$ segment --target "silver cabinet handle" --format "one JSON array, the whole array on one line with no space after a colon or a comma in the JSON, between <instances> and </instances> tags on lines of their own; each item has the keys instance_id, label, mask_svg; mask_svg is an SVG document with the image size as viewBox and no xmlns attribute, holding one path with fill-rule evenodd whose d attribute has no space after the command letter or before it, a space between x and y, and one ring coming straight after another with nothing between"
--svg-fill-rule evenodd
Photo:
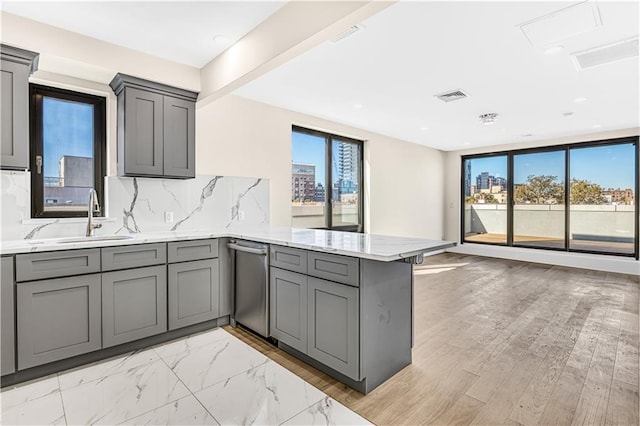
<instances>
[{"instance_id":1,"label":"silver cabinet handle","mask_svg":"<svg viewBox=\"0 0 640 426\"><path fill-rule=\"evenodd\" d=\"M266 255L267 253L267 249L265 248L258 249L256 248L247 247L239 245L232 243L228 243L227 248L242 252L259 255Z\"/></svg>"}]
</instances>

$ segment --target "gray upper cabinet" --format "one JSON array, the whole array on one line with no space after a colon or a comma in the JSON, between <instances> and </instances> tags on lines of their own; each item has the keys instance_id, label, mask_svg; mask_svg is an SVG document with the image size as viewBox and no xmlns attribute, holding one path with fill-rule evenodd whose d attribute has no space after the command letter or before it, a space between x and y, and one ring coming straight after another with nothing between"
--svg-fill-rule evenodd
<instances>
[{"instance_id":1,"label":"gray upper cabinet","mask_svg":"<svg viewBox=\"0 0 640 426\"><path fill-rule=\"evenodd\" d=\"M356 381L360 380L359 373L359 346L359 292L358 288L309 277L308 282L308 355L335 370Z\"/></svg>"},{"instance_id":2,"label":"gray upper cabinet","mask_svg":"<svg viewBox=\"0 0 640 426\"><path fill-rule=\"evenodd\" d=\"M195 104L197 93L118 73L109 84L118 98L118 171L120 176L164 177L177 178L195 178Z\"/></svg>"},{"instance_id":3,"label":"gray upper cabinet","mask_svg":"<svg viewBox=\"0 0 640 426\"><path fill-rule=\"evenodd\" d=\"M25 170L29 168L29 94L28 79L31 73L37 69L39 54L29 51L2 44L0 45L1 61L0 110L1 125L0 138L0 165L1 169Z\"/></svg>"},{"instance_id":4,"label":"gray upper cabinet","mask_svg":"<svg viewBox=\"0 0 640 426\"><path fill-rule=\"evenodd\" d=\"M101 278L99 274L78 276L22 283L17 283L17 317L18 369L23 369L51 362L96 350L101 349L101 314L100 299Z\"/></svg>"},{"instance_id":5,"label":"gray upper cabinet","mask_svg":"<svg viewBox=\"0 0 640 426\"><path fill-rule=\"evenodd\" d=\"M103 346L108 347L154 335L167 331L167 292L166 269L164 265L111 272L102 274L102 330Z\"/></svg>"},{"instance_id":6,"label":"gray upper cabinet","mask_svg":"<svg viewBox=\"0 0 640 426\"><path fill-rule=\"evenodd\" d=\"M2 257L0 268L1 275L0 280L0 310L1 324L0 322L1 331L0 350L1 376L15 372L15 341L14 296L13 257Z\"/></svg>"},{"instance_id":7,"label":"gray upper cabinet","mask_svg":"<svg viewBox=\"0 0 640 426\"><path fill-rule=\"evenodd\" d=\"M164 176L191 178L195 176L195 103L181 99L165 96L164 99L164 137L165 141L164 152Z\"/></svg>"}]
</instances>

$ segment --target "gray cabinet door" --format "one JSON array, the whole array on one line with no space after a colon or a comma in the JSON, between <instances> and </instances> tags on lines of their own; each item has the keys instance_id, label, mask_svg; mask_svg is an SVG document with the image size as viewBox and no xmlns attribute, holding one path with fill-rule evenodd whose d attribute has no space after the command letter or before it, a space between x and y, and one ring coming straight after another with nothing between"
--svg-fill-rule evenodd
<instances>
[{"instance_id":1,"label":"gray cabinet door","mask_svg":"<svg viewBox=\"0 0 640 426\"><path fill-rule=\"evenodd\" d=\"M0 142L0 167L7 169L16 169L25 170L29 168L29 125L28 88L29 66L5 60L1 60L0 109L1 127Z\"/></svg>"},{"instance_id":2,"label":"gray cabinet door","mask_svg":"<svg viewBox=\"0 0 640 426\"><path fill-rule=\"evenodd\" d=\"M201 322L218 318L219 308L219 266L218 259L202 260L168 265L168 307L169 329L172 330Z\"/></svg>"},{"instance_id":3,"label":"gray cabinet door","mask_svg":"<svg viewBox=\"0 0 640 426\"><path fill-rule=\"evenodd\" d=\"M331 368L355 380L359 380L359 292L358 288L310 277L308 277L308 355Z\"/></svg>"},{"instance_id":4,"label":"gray cabinet door","mask_svg":"<svg viewBox=\"0 0 640 426\"><path fill-rule=\"evenodd\" d=\"M300 274L271 267L270 272L270 335L291 347L303 353L307 353L307 276Z\"/></svg>"},{"instance_id":5,"label":"gray cabinet door","mask_svg":"<svg viewBox=\"0 0 640 426\"><path fill-rule=\"evenodd\" d=\"M118 121L119 131L124 133L124 137L119 140L124 146L118 146L120 174L137 176L141 175L156 176L163 176L163 95L128 87L124 92L124 111L119 111L120 117L124 119ZM122 102L119 101L119 109Z\"/></svg>"},{"instance_id":6,"label":"gray cabinet door","mask_svg":"<svg viewBox=\"0 0 640 426\"><path fill-rule=\"evenodd\" d=\"M161 333L167 331L167 296L166 265L111 272L102 274L102 321L103 347L109 347Z\"/></svg>"},{"instance_id":7,"label":"gray cabinet door","mask_svg":"<svg viewBox=\"0 0 640 426\"><path fill-rule=\"evenodd\" d=\"M100 315L100 273L73 277L21 283L17 284L17 323L18 369L23 369L93 351L101 348Z\"/></svg>"},{"instance_id":8,"label":"gray cabinet door","mask_svg":"<svg viewBox=\"0 0 640 426\"><path fill-rule=\"evenodd\" d=\"M13 265L13 257L2 257L0 267L0 299L1 335L0 374L5 375L15 372L15 330L14 307L14 288Z\"/></svg>"},{"instance_id":9,"label":"gray cabinet door","mask_svg":"<svg viewBox=\"0 0 640 426\"><path fill-rule=\"evenodd\" d=\"M168 96L164 96L164 175L170 177L191 178L195 177L195 104L196 103Z\"/></svg>"}]
</instances>

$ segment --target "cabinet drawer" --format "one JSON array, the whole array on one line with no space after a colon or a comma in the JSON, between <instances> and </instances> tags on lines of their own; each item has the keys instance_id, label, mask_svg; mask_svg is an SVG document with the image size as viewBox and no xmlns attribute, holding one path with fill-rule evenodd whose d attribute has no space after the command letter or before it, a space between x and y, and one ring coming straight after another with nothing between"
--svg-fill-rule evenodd
<instances>
[{"instance_id":1,"label":"cabinet drawer","mask_svg":"<svg viewBox=\"0 0 640 426\"><path fill-rule=\"evenodd\" d=\"M150 244L110 247L102 248L102 271L107 271L157 265L166 263L167 256L165 243Z\"/></svg>"},{"instance_id":2,"label":"cabinet drawer","mask_svg":"<svg viewBox=\"0 0 640 426\"><path fill-rule=\"evenodd\" d=\"M17 285L17 322L18 366L20 370L101 349L101 320L100 295L101 279L100 273L73 277L22 283Z\"/></svg>"},{"instance_id":3,"label":"cabinet drawer","mask_svg":"<svg viewBox=\"0 0 640 426\"><path fill-rule=\"evenodd\" d=\"M100 272L100 248L88 249L50 252L16 255L16 280L17 282L52 278L66 276L86 274Z\"/></svg>"},{"instance_id":4,"label":"cabinet drawer","mask_svg":"<svg viewBox=\"0 0 640 426\"><path fill-rule=\"evenodd\" d=\"M218 239L204 239L202 240L197 240L174 242L168 243L168 261L171 263L186 261L198 260L218 257Z\"/></svg>"},{"instance_id":5,"label":"cabinet drawer","mask_svg":"<svg viewBox=\"0 0 640 426\"><path fill-rule=\"evenodd\" d=\"M359 259L351 257L329 254L313 252L308 252L308 275L333 281L353 286L359 286Z\"/></svg>"},{"instance_id":6,"label":"cabinet drawer","mask_svg":"<svg viewBox=\"0 0 640 426\"><path fill-rule=\"evenodd\" d=\"M307 252L304 250L293 248L271 245L270 248L270 266L272 266L291 271L306 274L307 272Z\"/></svg>"}]
</instances>

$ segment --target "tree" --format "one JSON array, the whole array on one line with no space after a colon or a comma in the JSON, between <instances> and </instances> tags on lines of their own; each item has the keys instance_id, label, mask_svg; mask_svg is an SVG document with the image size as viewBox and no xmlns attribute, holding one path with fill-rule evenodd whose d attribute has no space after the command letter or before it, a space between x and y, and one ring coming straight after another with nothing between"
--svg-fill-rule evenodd
<instances>
[{"instance_id":1,"label":"tree","mask_svg":"<svg viewBox=\"0 0 640 426\"><path fill-rule=\"evenodd\" d=\"M521 203L548 204L546 203L560 204L564 204L564 184L556 182L558 176L544 175L528 175L526 183L516 186L515 191L515 202Z\"/></svg>"},{"instance_id":2,"label":"tree","mask_svg":"<svg viewBox=\"0 0 640 426\"><path fill-rule=\"evenodd\" d=\"M571 180L570 191L570 200L571 204L590 204L595 205L604 204L608 201L604 196L603 189L600 185L584 180L574 178Z\"/></svg>"}]
</instances>

